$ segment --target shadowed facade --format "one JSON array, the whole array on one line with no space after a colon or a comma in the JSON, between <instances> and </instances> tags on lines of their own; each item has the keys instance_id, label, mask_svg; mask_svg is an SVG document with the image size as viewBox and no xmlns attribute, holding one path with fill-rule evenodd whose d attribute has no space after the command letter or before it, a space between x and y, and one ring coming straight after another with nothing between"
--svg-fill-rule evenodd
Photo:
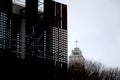
<instances>
[{"instance_id":1,"label":"shadowed facade","mask_svg":"<svg viewBox=\"0 0 120 80\"><path fill-rule=\"evenodd\" d=\"M13 3L13 1L11 0L0 0L0 63L3 64L27 64L32 65L30 64L38 65L41 67L37 70L40 71L42 73L46 72L46 74L41 74L43 75L47 75L47 78L52 78L56 80L57 79L58 80L65 79L67 71L67 6L64 4L59 3L51 0L44 0L44 2L40 4L41 5L43 6L43 11L40 11L38 7L39 7L39 0L25 0L25 6L22 6L18 4Z\"/></svg>"}]
</instances>

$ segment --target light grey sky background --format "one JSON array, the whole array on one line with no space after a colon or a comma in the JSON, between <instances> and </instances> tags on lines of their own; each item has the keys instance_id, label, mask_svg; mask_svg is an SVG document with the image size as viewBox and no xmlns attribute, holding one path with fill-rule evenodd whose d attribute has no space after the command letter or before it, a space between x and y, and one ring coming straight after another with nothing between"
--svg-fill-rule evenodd
<instances>
[{"instance_id":1,"label":"light grey sky background","mask_svg":"<svg viewBox=\"0 0 120 80\"><path fill-rule=\"evenodd\" d=\"M110 67L119 67L120 69L120 0L54 0L56 1L64 3L68 5L68 52L69 56L71 54L71 50L74 49L75 45L75 40L78 40L79 42L78 46L82 51L83 56L87 59L100 62L104 64L105 66Z\"/></svg>"}]
</instances>

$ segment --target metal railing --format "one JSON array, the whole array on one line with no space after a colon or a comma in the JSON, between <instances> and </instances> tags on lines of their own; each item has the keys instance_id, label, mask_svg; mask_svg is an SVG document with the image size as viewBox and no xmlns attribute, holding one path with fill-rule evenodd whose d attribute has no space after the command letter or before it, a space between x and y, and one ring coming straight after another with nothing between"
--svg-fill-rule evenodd
<instances>
[{"instance_id":1,"label":"metal railing","mask_svg":"<svg viewBox=\"0 0 120 80\"><path fill-rule=\"evenodd\" d=\"M26 0L12 0L13 4L14 4L21 5L19 6L25 7L25 4ZM44 11L44 0L38 0L38 10L42 12Z\"/></svg>"}]
</instances>

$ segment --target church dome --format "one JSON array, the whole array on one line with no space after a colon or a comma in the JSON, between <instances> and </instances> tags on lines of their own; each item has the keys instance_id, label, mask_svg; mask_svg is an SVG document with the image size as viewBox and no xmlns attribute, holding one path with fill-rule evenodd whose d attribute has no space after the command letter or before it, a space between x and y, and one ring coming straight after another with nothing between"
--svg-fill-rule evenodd
<instances>
[{"instance_id":1,"label":"church dome","mask_svg":"<svg viewBox=\"0 0 120 80\"><path fill-rule=\"evenodd\" d=\"M73 51L72 49L72 53L69 57L69 62L70 64L76 62L83 64L84 64L84 60L85 60L83 56L82 57L82 52L77 46L76 49L75 47Z\"/></svg>"},{"instance_id":2,"label":"church dome","mask_svg":"<svg viewBox=\"0 0 120 80\"><path fill-rule=\"evenodd\" d=\"M82 51L78 48L76 46L76 49L75 47L73 51L72 49L72 55L81 55L82 57Z\"/></svg>"},{"instance_id":3,"label":"church dome","mask_svg":"<svg viewBox=\"0 0 120 80\"><path fill-rule=\"evenodd\" d=\"M69 57L69 64L71 65L73 63L77 62L81 64L84 64L85 59L84 58L82 55L82 50L81 52L80 48L77 47L77 43L76 46L72 51L72 53ZM76 43L78 42L77 40Z\"/></svg>"}]
</instances>

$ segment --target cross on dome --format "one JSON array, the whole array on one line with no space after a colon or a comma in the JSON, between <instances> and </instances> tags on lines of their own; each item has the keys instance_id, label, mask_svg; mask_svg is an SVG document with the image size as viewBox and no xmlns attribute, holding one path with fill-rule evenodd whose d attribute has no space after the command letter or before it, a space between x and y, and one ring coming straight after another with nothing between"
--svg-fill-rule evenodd
<instances>
[{"instance_id":1,"label":"cross on dome","mask_svg":"<svg viewBox=\"0 0 120 80\"><path fill-rule=\"evenodd\" d=\"M79 40L78 42L76 39L75 44L76 42L76 47L78 47Z\"/></svg>"}]
</instances>

